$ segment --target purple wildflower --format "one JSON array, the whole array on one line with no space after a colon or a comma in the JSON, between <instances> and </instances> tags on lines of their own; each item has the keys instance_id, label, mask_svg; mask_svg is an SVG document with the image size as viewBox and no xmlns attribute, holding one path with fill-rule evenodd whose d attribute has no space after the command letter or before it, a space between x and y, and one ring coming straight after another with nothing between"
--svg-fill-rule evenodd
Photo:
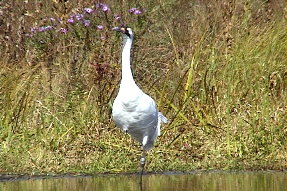
<instances>
[{"instance_id":1,"label":"purple wildflower","mask_svg":"<svg viewBox=\"0 0 287 191\"><path fill-rule=\"evenodd\" d=\"M93 11L93 9L91 8L84 8L84 12L88 14L91 14Z\"/></svg>"},{"instance_id":2,"label":"purple wildflower","mask_svg":"<svg viewBox=\"0 0 287 191\"><path fill-rule=\"evenodd\" d=\"M136 9L137 8L132 8L128 10L129 13L133 13Z\"/></svg>"},{"instance_id":3,"label":"purple wildflower","mask_svg":"<svg viewBox=\"0 0 287 191\"><path fill-rule=\"evenodd\" d=\"M142 12L140 9L136 8L132 8L128 10L129 12L130 13L135 15L139 15L143 13Z\"/></svg>"},{"instance_id":4,"label":"purple wildflower","mask_svg":"<svg viewBox=\"0 0 287 191\"><path fill-rule=\"evenodd\" d=\"M133 12L134 15L138 15L142 14L142 11L138 9Z\"/></svg>"},{"instance_id":5,"label":"purple wildflower","mask_svg":"<svg viewBox=\"0 0 287 191\"><path fill-rule=\"evenodd\" d=\"M74 19L75 18L71 17L66 21L71 24L74 23Z\"/></svg>"},{"instance_id":6,"label":"purple wildflower","mask_svg":"<svg viewBox=\"0 0 287 191\"><path fill-rule=\"evenodd\" d=\"M65 34L68 32L68 29L64 28L60 28L58 32Z\"/></svg>"},{"instance_id":7,"label":"purple wildflower","mask_svg":"<svg viewBox=\"0 0 287 191\"><path fill-rule=\"evenodd\" d=\"M43 32L48 31L54 29L54 27L50 25L46 26L36 27L31 28L31 33Z\"/></svg>"},{"instance_id":8,"label":"purple wildflower","mask_svg":"<svg viewBox=\"0 0 287 191\"><path fill-rule=\"evenodd\" d=\"M55 18L51 17L50 20L51 22L55 22L57 20Z\"/></svg>"},{"instance_id":9,"label":"purple wildflower","mask_svg":"<svg viewBox=\"0 0 287 191\"><path fill-rule=\"evenodd\" d=\"M106 37L105 36L101 36L100 39L102 40L106 40Z\"/></svg>"},{"instance_id":10,"label":"purple wildflower","mask_svg":"<svg viewBox=\"0 0 287 191\"><path fill-rule=\"evenodd\" d=\"M97 3L96 6L96 8L102 10L100 11L106 12L110 10L110 9L107 4L101 3Z\"/></svg>"},{"instance_id":11,"label":"purple wildflower","mask_svg":"<svg viewBox=\"0 0 287 191\"><path fill-rule=\"evenodd\" d=\"M119 15L114 15L115 20L117 20L117 21L121 19L121 16Z\"/></svg>"},{"instance_id":12,"label":"purple wildflower","mask_svg":"<svg viewBox=\"0 0 287 191\"><path fill-rule=\"evenodd\" d=\"M83 23L85 27L86 27L90 26L91 22L90 20L84 20Z\"/></svg>"},{"instance_id":13,"label":"purple wildflower","mask_svg":"<svg viewBox=\"0 0 287 191\"><path fill-rule=\"evenodd\" d=\"M32 27L31 30L32 33L34 33L38 32L39 27Z\"/></svg>"},{"instance_id":14,"label":"purple wildflower","mask_svg":"<svg viewBox=\"0 0 287 191\"><path fill-rule=\"evenodd\" d=\"M84 16L83 14L76 14L75 16L76 20L80 21L81 20L85 17Z\"/></svg>"},{"instance_id":15,"label":"purple wildflower","mask_svg":"<svg viewBox=\"0 0 287 191\"><path fill-rule=\"evenodd\" d=\"M51 25L47 26L43 26L38 28L38 32L44 32L50 30L54 29L53 28L53 26L49 26Z\"/></svg>"},{"instance_id":16,"label":"purple wildflower","mask_svg":"<svg viewBox=\"0 0 287 191\"><path fill-rule=\"evenodd\" d=\"M98 25L97 28L99 30L103 30L104 26L103 28L103 25Z\"/></svg>"}]
</instances>

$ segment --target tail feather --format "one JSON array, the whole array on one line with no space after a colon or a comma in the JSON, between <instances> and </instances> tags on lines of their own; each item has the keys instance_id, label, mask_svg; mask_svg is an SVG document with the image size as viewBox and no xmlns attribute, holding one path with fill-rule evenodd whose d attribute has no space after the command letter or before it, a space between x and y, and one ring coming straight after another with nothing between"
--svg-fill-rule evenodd
<instances>
[{"instance_id":1,"label":"tail feather","mask_svg":"<svg viewBox=\"0 0 287 191\"><path fill-rule=\"evenodd\" d=\"M160 126L161 122L166 123L168 122L168 119L160 112L158 112L158 120L157 131L157 135L160 136Z\"/></svg>"},{"instance_id":2,"label":"tail feather","mask_svg":"<svg viewBox=\"0 0 287 191\"><path fill-rule=\"evenodd\" d=\"M166 123L168 122L168 119L160 112L158 112L158 115L161 122Z\"/></svg>"}]
</instances>

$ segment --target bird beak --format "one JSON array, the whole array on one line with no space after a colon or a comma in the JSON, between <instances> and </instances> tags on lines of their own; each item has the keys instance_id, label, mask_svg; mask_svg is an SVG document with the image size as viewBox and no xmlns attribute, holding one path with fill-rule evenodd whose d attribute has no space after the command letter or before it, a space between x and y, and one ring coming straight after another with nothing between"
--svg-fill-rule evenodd
<instances>
[{"instance_id":1,"label":"bird beak","mask_svg":"<svg viewBox=\"0 0 287 191\"><path fill-rule=\"evenodd\" d=\"M112 30L116 31L120 31L120 27L113 27Z\"/></svg>"},{"instance_id":2,"label":"bird beak","mask_svg":"<svg viewBox=\"0 0 287 191\"><path fill-rule=\"evenodd\" d=\"M124 32L125 31L123 27L115 27L111 29L118 32Z\"/></svg>"}]
</instances>

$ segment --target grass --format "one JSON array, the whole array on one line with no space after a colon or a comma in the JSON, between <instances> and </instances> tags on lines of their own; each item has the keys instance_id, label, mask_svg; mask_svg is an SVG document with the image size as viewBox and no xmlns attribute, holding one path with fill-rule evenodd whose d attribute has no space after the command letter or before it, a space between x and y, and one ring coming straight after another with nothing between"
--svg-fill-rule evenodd
<instances>
[{"instance_id":1,"label":"grass","mask_svg":"<svg viewBox=\"0 0 287 191\"><path fill-rule=\"evenodd\" d=\"M268 2L243 0L229 3L197 1L147 1L140 4L135 1L128 2L122 1L107 1L114 12L121 13L126 22L133 28L136 34L133 56L133 68L135 79L141 88L155 99L161 112L168 117L169 123L162 128L162 135L158 138L155 148L149 152L147 171L188 171L196 169L245 169L254 170L286 168L286 82L287 78L286 55L286 21L282 19L284 2L279 0L275 4ZM29 37L20 34L29 32L31 27L41 23L46 18L57 16L65 20L77 9L93 5L93 1L87 1L82 5L77 5L72 2L43 1L43 3L8 2L0 7L4 15L1 22L6 24L1 26L1 41L4 46L0 46L0 173L30 173L28 174L79 172L89 173L106 172L135 172L139 170L140 146L116 127L111 119L111 105L116 95L120 78L120 38L107 28L111 25L115 25L111 13L100 15L91 22L104 24L105 30L99 31L92 27L84 27L79 24L69 25L69 32L64 35L51 30ZM143 7L147 11L141 16L131 16L125 11L132 7ZM104 36L107 40L100 40L100 36ZM21 10L27 12L23 17ZM34 11L39 10L40 14Z\"/></svg>"}]
</instances>

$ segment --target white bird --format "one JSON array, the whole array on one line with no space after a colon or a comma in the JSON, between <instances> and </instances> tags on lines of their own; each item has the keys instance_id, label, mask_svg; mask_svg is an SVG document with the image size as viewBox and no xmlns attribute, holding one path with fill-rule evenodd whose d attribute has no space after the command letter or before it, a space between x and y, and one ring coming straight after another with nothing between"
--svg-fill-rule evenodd
<instances>
[{"instance_id":1,"label":"white bird","mask_svg":"<svg viewBox=\"0 0 287 191\"><path fill-rule=\"evenodd\" d=\"M112 109L112 116L114 121L118 127L129 134L142 145L143 151L140 161L142 168L142 175L145 163L145 158L146 152L153 147L156 139L160 134L160 126L162 122L167 124L167 118L163 114L158 111L155 101L149 96L142 91L136 84L133 78L130 63L130 54L133 41L134 35L131 28L123 27L116 27L112 29L122 33L123 40L122 61L122 70L121 81L119 91L117 96L114 101Z\"/></svg>"}]
</instances>

